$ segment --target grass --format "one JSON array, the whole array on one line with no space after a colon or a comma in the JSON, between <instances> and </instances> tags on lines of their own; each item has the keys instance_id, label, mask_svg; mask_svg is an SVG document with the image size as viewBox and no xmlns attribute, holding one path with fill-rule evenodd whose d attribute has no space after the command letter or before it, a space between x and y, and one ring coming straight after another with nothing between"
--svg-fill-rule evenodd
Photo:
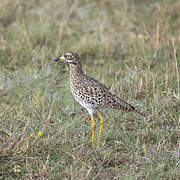
<instances>
[{"instance_id":1,"label":"grass","mask_svg":"<svg viewBox=\"0 0 180 180\"><path fill-rule=\"evenodd\" d=\"M180 179L180 173L180 107L180 79L179 75L180 59L179 55L180 13L179 9L180 5L179 0L170 1L162 0L156 1L152 0L146 1L135 0L119 1L100 1L94 0L40 1L32 0L28 1L16 0L12 4L11 0L1 1L0 6L0 91L0 179L41 179L45 178L52 179ZM81 58L85 72L105 84L119 95L142 111L147 111L153 118L149 120L132 113L126 113L119 111L102 111L105 123L100 150L95 143L95 149L91 149L91 127L88 113L75 102L69 90L69 75L68 68L65 64L52 62L54 58L67 50L77 51ZM96 144L99 128L99 121L96 116Z\"/></svg>"}]
</instances>

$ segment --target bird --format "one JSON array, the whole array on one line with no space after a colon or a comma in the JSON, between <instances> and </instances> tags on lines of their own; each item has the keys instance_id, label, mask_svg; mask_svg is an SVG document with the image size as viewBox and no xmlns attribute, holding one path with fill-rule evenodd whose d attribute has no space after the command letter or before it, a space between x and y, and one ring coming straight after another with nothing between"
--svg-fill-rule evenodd
<instances>
[{"instance_id":1,"label":"bird","mask_svg":"<svg viewBox=\"0 0 180 180\"><path fill-rule=\"evenodd\" d=\"M112 91L107 87L103 84L93 78L89 76L83 72L82 66L79 55L77 53L69 51L67 51L60 56L55 58L54 61L60 61L64 62L68 64L70 68L70 89L72 94L77 102L87 110L90 116L91 121L92 133L92 148L94 148L95 123L94 118L95 117L93 117L96 112L99 117L100 121L100 127L98 139L98 147L100 147L100 142L103 129L104 125L104 121L102 116L100 113L100 109L113 109L122 110L128 112L132 111L141 115L144 116L144 114L138 110L132 105L128 103L124 100L120 98L117 94Z\"/></svg>"}]
</instances>

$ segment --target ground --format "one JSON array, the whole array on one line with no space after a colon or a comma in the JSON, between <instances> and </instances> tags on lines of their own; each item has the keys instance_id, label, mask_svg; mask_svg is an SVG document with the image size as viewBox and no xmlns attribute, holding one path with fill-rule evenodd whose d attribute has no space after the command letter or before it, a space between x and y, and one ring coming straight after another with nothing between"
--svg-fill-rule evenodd
<instances>
[{"instance_id":1,"label":"ground","mask_svg":"<svg viewBox=\"0 0 180 180\"><path fill-rule=\"evenodd\" d=\"M31 0L27 1L21 0L12 1L8 0L0 0L0 116L0 179L97 179L180 179L180 73L179 69L180 65L179 47L180 43L180 2L176 0L172 1L168 0L123 0L100 0L69 0L65 1ZM135 113L130 113L114 110L102 110L105 123L100 150L97 146L97 138L100 121L96 115L96 126L95 149L91 148L91 122L87 112L72 97L69 87L69 67L61 62L53 62L54 58L61 55L66 49L78 52L82 62L84 71L89 75L103 83L141 111L148 113L151 118L145 118Z\"/></svg>"}]
</instances>

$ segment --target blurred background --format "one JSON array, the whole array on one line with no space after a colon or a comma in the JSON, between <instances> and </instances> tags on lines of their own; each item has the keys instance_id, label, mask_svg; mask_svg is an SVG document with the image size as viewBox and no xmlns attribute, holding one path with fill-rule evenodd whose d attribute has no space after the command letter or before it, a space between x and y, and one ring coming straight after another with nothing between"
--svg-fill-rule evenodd
<instances>
[{"instance_id":1,"label":"blurred background","mask_svg":"<svg viewBox=\"0 0 180 180\"><path fill-rule=\"evenodd\" d=\"M5 179L33 179L37 178L62 179L122 179L128 179L179 178L180 154L180 131L179 127L180 119L180 76L179 72L180 62L179 50L180 42L180 2L176 0L112 0L63 0L31 0L27 1L21 0L0 0L0 160L0 178ZM130 103L142 111L147 112L152 116L154 120L148 120L131 113L126 113L118 111L104 111L105 125L103 133L101 150L91 150L91 127L88 113L75 102L69 90L69 67L61 62L57 63L52 60L68 50L78 52L85 72L106 85ZM99 129L99 121L96 117L96 136Z\"/></svg>"}]
</instances>

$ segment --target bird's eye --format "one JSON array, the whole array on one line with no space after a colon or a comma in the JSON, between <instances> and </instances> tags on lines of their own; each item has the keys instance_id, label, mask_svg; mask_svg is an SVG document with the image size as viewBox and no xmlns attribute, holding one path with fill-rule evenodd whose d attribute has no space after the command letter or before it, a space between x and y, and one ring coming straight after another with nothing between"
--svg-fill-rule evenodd
<instances>
[{"instance_id":1,"label":"bird's eye","mask_svg":"<svg viewBox=\"0 0 180 180\"><path fill-rule=\"evenodd\" d=\"M73 58L72 57L71 55L66 55L65 58L69 60Z\"/></svg>"}]
</instances>

